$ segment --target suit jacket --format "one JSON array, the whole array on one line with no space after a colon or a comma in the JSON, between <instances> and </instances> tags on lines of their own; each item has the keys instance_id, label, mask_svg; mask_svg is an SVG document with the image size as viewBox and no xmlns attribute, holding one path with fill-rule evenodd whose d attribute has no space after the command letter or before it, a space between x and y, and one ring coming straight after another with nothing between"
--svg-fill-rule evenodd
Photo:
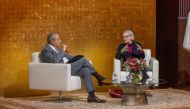
<instances>
[{"instance_id":1,"label":"suit jacket","mask_svg":"<svg viewBox=\"0 0 190 109\"><path fill-rule=\"evenodd\" d=\"M56 49L58 50L58 53L56 53L47 43L41 51L40 56L39 54L41 62L48 63L64 63L63 58L65 57L69 60L74 56L71 56L69 55L61 49L60 48Z\"/></svg>"},{"instance_id":2,"label":"suit jacket","mask_svg":"<svg viewBox=\"0 0 190 109\"><path fill-rule=\"evenodd\" d=\"M137 43L133 41L131 45L130 43L129 45L132 49L130 53L130 51L126 51L122 53L121 54L121 50L125 47L126 44L124 43L120 44L117 50L115 57L117 59L123 59L124 61L131 57L139 58L143 58L144 60L145 56L145 55L143 51L139 51L137 48L139 47L137 47ZM139 45L141 46L141 44L138 44Z\"/></svg>"},{"instance_id":3,"label":"suit jacket","mask_svg":"<svg viewBox=\"0 0 190 109\"><path fill-rule=\"evenodd\" d=\"M69 55L61 49L58 49L59 52L58 53L56 52L47 44L41 51L40 55L38 56L40 56L40 60L45 63L64 63L63 58L65 57L69 60L71 60L74 56ZM76 76L78 75L78 71L82 68L85 62L85 58L82 58L78 60L69 64L71 64L71 74Z\"/></svg>"}]
</instances>

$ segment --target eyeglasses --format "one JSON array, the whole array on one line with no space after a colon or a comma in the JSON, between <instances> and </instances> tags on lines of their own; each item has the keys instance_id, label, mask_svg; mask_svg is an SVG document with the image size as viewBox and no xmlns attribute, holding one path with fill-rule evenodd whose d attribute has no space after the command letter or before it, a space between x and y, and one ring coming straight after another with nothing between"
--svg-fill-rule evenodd
<instances>
[{"instance_id":1,"label":"eyeglasses","mask_svg":"<svg viewBox=\"0 0 190 109\"><path fill-rule=\"evenodd\" d=\"M122 36L125 38L129 37L131 35L124 35L126 36Z\"/></svg>"}]
</instances>

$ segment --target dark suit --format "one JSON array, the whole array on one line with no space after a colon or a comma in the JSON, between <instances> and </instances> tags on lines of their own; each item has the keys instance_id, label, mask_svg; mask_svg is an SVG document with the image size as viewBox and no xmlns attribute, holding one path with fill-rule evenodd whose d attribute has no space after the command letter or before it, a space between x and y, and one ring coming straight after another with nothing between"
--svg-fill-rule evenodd
<instances>
[{"instance_id":1,"label":"dark suit","mask_svg":"<svg viewBox=\"0 0 190 109\"><path fill-rule=\"evenodd\" d=\"M132 57L139 58L140 60L140 58L144 59L145 57L145 55L143 51L139 51L137 48L139 47L137 47L137 43L133 41L132 43L127 46L132 49L130 53L130 49L129 51L126 51L122 53L121 54L121 50L127 45L124 43L120 44L117 50L115 57L117 59L123 59L121 60L125 61L129 58ZM138 44L139 45L141 46L141 44Z\"/></svg>"},{"instance_id":2,"label":"dark suit","mask_svg":"<svg viewBox=\"0 0 190 109\"><path fill-rule=\"evenodd\" d=\"M122 60L124 62L131 57L133 57L141 59L141 58L144 59L145 57L144 51L142 50L139 51L137 48L138 48L137 45L141 46L141 47L143 46L139 43L132 41L132 43L128 45L129 49L129 51L124 51L126 52L121 53L121 50L127 45L124 43L120 44L118 48L116 53L115 58L118 59ZM147 78L149 78L146 72L146 69L144 69L142 70L143 76L143 82L146 81Z\"/></svg>"},{"instance_id":3,"label":"dark suit","mask_svg":"<svg viewBox=\"0 0 190 109\"><path fill-rule=\"evenodd\" d=\"M78 76L82 77L84 80L87 90L87 92L95 91L94 90L94 89L92 81L92 74L96 72L96 71L93 67L89 62L89 61L84 58L80 58L80 59L72 63L71 64L71 75ZM56 48L56 51L54 50L47 44L41 51L40 56L40 60L45 63L64 63L63 58L65 57L69 60L71 60L74 56L69 55L66 53L61 49L60 48Z\"/></svg>"}]
</instances>

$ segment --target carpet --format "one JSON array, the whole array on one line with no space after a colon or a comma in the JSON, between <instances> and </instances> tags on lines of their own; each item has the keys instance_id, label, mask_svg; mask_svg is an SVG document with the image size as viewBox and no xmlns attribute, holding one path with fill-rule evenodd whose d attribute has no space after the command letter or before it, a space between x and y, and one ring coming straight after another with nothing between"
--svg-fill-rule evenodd
<instances>
[{"instance_id":1,"label":"carpet","mask_svg":"<svg viewBox=\"0 0 190 109\"><path fill-rule=\"evenodd\" d=\"M55 94L55 93L48 96L37 96L29 97L9 98L0 98L0 108L7 109L190 109L190 91L186 91L174 89L168 88L170 89L161 89L151 90L152 96L148 96L148 100L149 104L148 105L130 106L123 106L120 104L121 100L121 98L112 98L107 94L109 93L102 92L98 92L97 95L101 98L102 98L108 101L107 102L102 104L94 103L88 103L86 102L87 94L84 92L67 92L63 94L64 98L63 101L61 101L57 100L58 93Z\"/></svg>"}]
</instances>

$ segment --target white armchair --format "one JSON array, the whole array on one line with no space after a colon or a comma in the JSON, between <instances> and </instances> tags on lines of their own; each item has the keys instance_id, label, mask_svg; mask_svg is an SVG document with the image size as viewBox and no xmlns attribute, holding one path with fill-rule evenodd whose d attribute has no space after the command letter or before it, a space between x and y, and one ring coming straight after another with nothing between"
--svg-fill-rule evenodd
<instances>
[{"instance_id":1,"label":"white armchair","mask_svg":"<svg viewBox=\"0 0 190 109\"><path fill-rule=\"evenodd\" d=\"M71 76L71 66L70 64L56 63L40 63L39 56L39 52L36 52L32 53L32 62L29 63L29 87L30 89L45 90L50 90L59 91L59 97L61 101L61 91L71 91L81 89L81 78L77 76Z\"/></svg>"},{"instance_id":2,"label":"white armchair","mask_svg":"<svg viewBox=\"0 0 190 109\"><path fill-rule=\"evenodd\" d=\"M152 57L151 56L151 50L149 49L143 49L145 53L145 58L144 60L146 61L146 65L150 68L150 71L147 71L147 73L149 77L149 80L148 78L147 82L150 81L154 81L152 82L156 85L153 85L158 87L159 79L159 62L156 58ZM122 67L121 62L120 60L114 58L114 63L113 67L114 66L112 78L113 83L121 83L122 81L126 81L126 77L130 74L128 73L130 72L122 71Z\"/></svg>"}]
</instances>

